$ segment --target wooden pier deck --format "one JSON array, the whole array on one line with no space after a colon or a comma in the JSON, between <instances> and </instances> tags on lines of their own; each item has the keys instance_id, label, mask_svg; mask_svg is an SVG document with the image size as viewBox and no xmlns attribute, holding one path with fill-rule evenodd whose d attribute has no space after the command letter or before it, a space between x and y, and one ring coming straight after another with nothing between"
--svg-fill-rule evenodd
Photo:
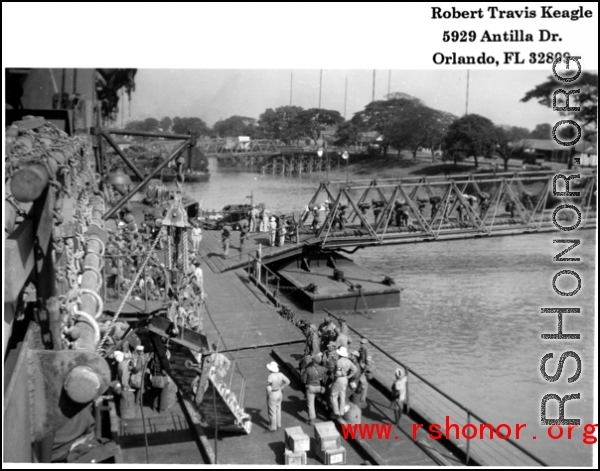
<instances>
[{"instance_id":1,"label":"wooden pier deck","mask_svg":"<svg viewBox=\"0 0 600 471\"><path fill-rule=\"evenodd\" d=\"M222 431L217 432L217 440L214 444L214 430L205 427L206 438L217 458L218 464L284 464L283 428L300 425L309 436L314 437L313 427L307 425L308 416L303 385L280 363L281 371L289 377L293 384L284 390L282 409L282 428L274 433L268 433L268 416L266 404L266 380L269 373L265 365L277 357L271 353L276 347L278 355L287 358L290 363L304 351L304 337L298 328L280 316L275 308L270 305L266 297L251 283L243 270L232 270L225 272L204 269L204 286L206 294L206 312L203 319L204 333L210 341L219 344L219 351L225 351L232 362L232 366L245 377L244 409L252 418L252 431L249 435ZM400 439L386 442L378 446L380 458L375 458L360 447L355 448L348 441L343 444L347 450L347 465L372 464L407 465L435 465L436 461L407 435L410 427L409 422L399 433ZM365 421L390 422L389 414L385 414L385 400L377 399L373 404L371 413L365 417ZM308 452L308 464L317 465L322 464L313 453ZM238 391L239 377L233 376L231 391ZM318 421L329 420L318 407ZM190 381L193 376L180 374L179 380ZM203 244L211 237L220 244L216 237L205 233Z\"/></svg>"},{"instance_id":2,"label":"wooden pier deck","mask_svg":"<svg viewBox=\"0 0 600 471\"><path fill-rule=\"evenodd\" d=\"M204 333L212 342L217 343L219 351L252 347L269 346L286 342L296 342L303 341L304 337L298 329L282 318L264 296L249 280L246 273L242 270L218 274L213 273L209 270L203 270L206 310L203 319ZM219 336L222 336L222 341L218 342Z\"/></svg>"},{"instance_id":3,"label":"wooden pier deck","mask_svg":"<svg viewBox=\"0 0 600 471\"><path fill-rule=\"evenodd\" d=\"M242 252L240 249L239 232L235 230L230 238L230 246L228 256L224 257L220 231L204 230L200 250L200 260L206 263L215 273L219 273L236 268L244 267L255 258L260 244L263 256L271 261L289 257L302 251L304 246L315 244L321 240L312 233L300 234L299 243L287 243L281 247L276 246L270 247L268 233L249 233Z\"/></svg>"},{"instance_id":4,"label":"wooden pier deck","mask_svg":"<svg viewBox=\"0 0 600 471\"><path fill-rule=\"evenodd\" d=\"M148 444L148 461L153 464L195 464L204 463L197 441L197 437L187 421L180 404L176 403L171 410L160 413L144 405L145 422L142 418L138 407L136 419L121 419L118 439L122 452L123 462L127 464L146 464L147 460L144 433L144 424L146 429Z\"/></svg>"}]
</instances>

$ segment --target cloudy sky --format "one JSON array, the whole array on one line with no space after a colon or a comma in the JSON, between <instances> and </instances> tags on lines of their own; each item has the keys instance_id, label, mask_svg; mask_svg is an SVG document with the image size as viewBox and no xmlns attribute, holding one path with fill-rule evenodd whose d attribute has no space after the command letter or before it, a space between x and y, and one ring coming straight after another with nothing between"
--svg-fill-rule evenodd
<instances>
[{"instance_id":1,"label":"cloudy sky","mask_svg":"<svg viewBox=\"0 0 600 471\"><path fill-rule=\"evenodd\" d=\"M125 121L150 117L200 117L210 125L216 121L235 114L257 118L266 109L290 104L290 84L292 93L292 104L306 108L319 107L320 69L275 70L229 69L139 69L136 78L136 90L132 96L130 116L126 105ZM555 123L558 113L533 101L523 103L519 101L527 91L548 78L547 71L471 70L469 74L469 112L489 117L494 123L526 127L532 130L538 123ZM387 70L375 70L375 99L383 99L388 91L408 93L419 98L431 107L450 112L459 116L465 113L467 70L393 70ZM373 90L373 69L349 70L322 70L321 107L337 110L344 116L346 78L348 82L346 117L349 118L371 101Z\"/></svg>"}]
</instances>

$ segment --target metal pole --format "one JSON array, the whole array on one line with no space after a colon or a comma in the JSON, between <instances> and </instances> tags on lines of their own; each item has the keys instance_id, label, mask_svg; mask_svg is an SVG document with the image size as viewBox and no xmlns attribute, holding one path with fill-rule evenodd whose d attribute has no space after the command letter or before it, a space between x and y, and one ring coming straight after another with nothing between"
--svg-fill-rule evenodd
<instances>
[{"instance_id":1,"label":"metal pole","mask_svg":"<svg viewBox=\"0 0 600 471\"><path fill-rule=\"evenodd\" d=\"M58 107L58 109L63 109L63 99L65 91L66 83L66 69L62 68L61 86L61 90L59 102Z\"/></svg>"},{"instance_id":2,"label":"metal pole","mask_svg":"<svg viewBox=\"0 0 600 471\"><path fill-rule=\"evenodd\" d=\"M375 91L376 75L376 71L374 68L373 73L373 77L372 94L372 102L375 101Z\"/></svg>"},{"instance_id":3,"label":"metal pole","mask_svg":"<svg viewBox=\"0 0 600 471\"><path fill-rule=\"evenodd\" d=\"M329 167L330 169L329 160L329 156L328 154L326 145L325 145L324 149L326 157L326 161L327 169L326 167L327 174L326 172L327 178L328 183L329 181ZM325 144L327 143L323 143Z\"/></svg>"},{"instance_id":4,"label":"metal pole","mask_svg":"<svg viewBox=\"0 0 600 471\"><path fill-rule=\"evenodd\" d=\"M466 97L466 106L465 115L469 114L468 113L468 106L469 88L469 68L467 71L467 78Z\"/></svg>"},{"instance_id":5,"label":"metal pole","mask_svg":"<svg viewBox=\"0 0 600 471\"><path fill-rule=\"evenodd\" d=\"M347 92L348 78L346 75L345 84L345 89L344 108L344 119L346 119L347 105Z\"/></svg>"},{"instance_id":6,"label":"metal pole","mask_svg":"<svg viewBox=\"0 0 600 471\"><path fill-rule=\"evenodd\" d=\"M143 175L139 172L135 165L130 160L121 150L116 143L112 138L108 132L103 131L99 136L104 137L109 144L117 154L141 181L144 179Z\"/></svg>"},{"instance_id":7,"label":"metal pole","mask_svg":"<svg viewBox=\"0 0 600 471\"><path fill-rule=\"evenodd\" d=\"M188 140L175 150L173 154L157 167L144 179L137 185L126 195L110 210L104 214L103 218L104 220L108 219L112 216L124 205L143 187L153 178L165 168L169 163L180 155L192 141Z\"/></svg>"},{"instance_id":8,"label":"metal pole","mask_svg":"<svg viewBox=\"0 0 600 471\"><path fill-rule=\"evenodd\" d=\"M290 106L292 105L293 81L293 70L291 71L290 84Z\"/></svg>"},{"instance_id":9,"label":"metal pole","mask_svg":"<svg viewBox=\"0 0 600 471\"><path fill-rule=\"evenodd\" d=\"M120 102L121 106L121 128L124 128L124 88L121 88L121 98Z\"/></svg>"},{"instance_id":10,"label":"metal pole","mask_svg":"<svg viewBox=\"0 0 600 471\"><path fill-rule=\"evenodd\" d=\"M322 82L322 68L320 71L320 77L319 94L319 103L318 108L321 109L321 100Z\"/></svg>"},{"instance_id":11,"label":"metal pole","mask_svg":"<svg viewBox=\"0 0 600 471\"><path fill-rule=\"evenodd\" d=\"M347 163L347 178L346 183L348 186L349 182L349 155L348 158L345 159Z\"/></svg>"},{"instance_id":12,"label":"metal pole","mask_svg":"<svg viewBox=\"0 0 600 471\"><path fill-rule=\"evenodd\" d=\"M73 95L75 95L77 91L77 68L73 69L73 78L72 91Z\"/></svg>"},{"instance_id":13,"label":"metal pole","mask_svg":"<svg viewBox=\"0 0 600 471\"><path fill-rule=\"evenodd\" d=\"M389 70L388 79L388 99L391 92L391 69Z\"/></svg>"}]
</instances>

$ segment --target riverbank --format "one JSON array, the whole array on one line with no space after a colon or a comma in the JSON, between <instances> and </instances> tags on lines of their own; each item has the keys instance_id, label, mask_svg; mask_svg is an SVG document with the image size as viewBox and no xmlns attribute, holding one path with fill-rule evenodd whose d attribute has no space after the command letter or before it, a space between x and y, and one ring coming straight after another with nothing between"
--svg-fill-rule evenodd
<instances>
[{"instance_id":1,"label":"riverbank","mask_svg":"<svg viewBox=\"0 0 600 471\"><path fill-rule=\"evenodd\" d=\"M418 152L415 159L410 152L405 151L400 154L390 153L387 157L367 155L350 155L347 167L343 165L332 165L329 174L329 181L342 180L373 179L419 177L424 177L471 173L482 173L505 172L504 161L496 159L479 158L477 167L473 158L468 158L455 165L452 161L443 161L439 155L433 160L430 152ZM508 163L508 171L516 171L523 170L523 161L510 159ZM554 170L566 169L566 164L562 164L549 162L544 165Z\"/></svg>"}]
</instances>

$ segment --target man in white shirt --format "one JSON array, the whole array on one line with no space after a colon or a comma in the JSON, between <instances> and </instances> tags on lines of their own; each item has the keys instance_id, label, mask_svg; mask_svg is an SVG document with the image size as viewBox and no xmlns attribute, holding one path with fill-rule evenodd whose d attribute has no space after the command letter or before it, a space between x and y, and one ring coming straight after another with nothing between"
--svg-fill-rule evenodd
<instances>
[{"instance_id":1,"label":"man in white shirt","mask_svg":"<svg viewBox=\"0 0 600 471\"><path fill-rule=\"evenodd\" d=\"M199 224L195 222L191 232L193 248L194 251L198 253L200 245L202 238L202 230Z\"/></svg>"}]
</instances>

